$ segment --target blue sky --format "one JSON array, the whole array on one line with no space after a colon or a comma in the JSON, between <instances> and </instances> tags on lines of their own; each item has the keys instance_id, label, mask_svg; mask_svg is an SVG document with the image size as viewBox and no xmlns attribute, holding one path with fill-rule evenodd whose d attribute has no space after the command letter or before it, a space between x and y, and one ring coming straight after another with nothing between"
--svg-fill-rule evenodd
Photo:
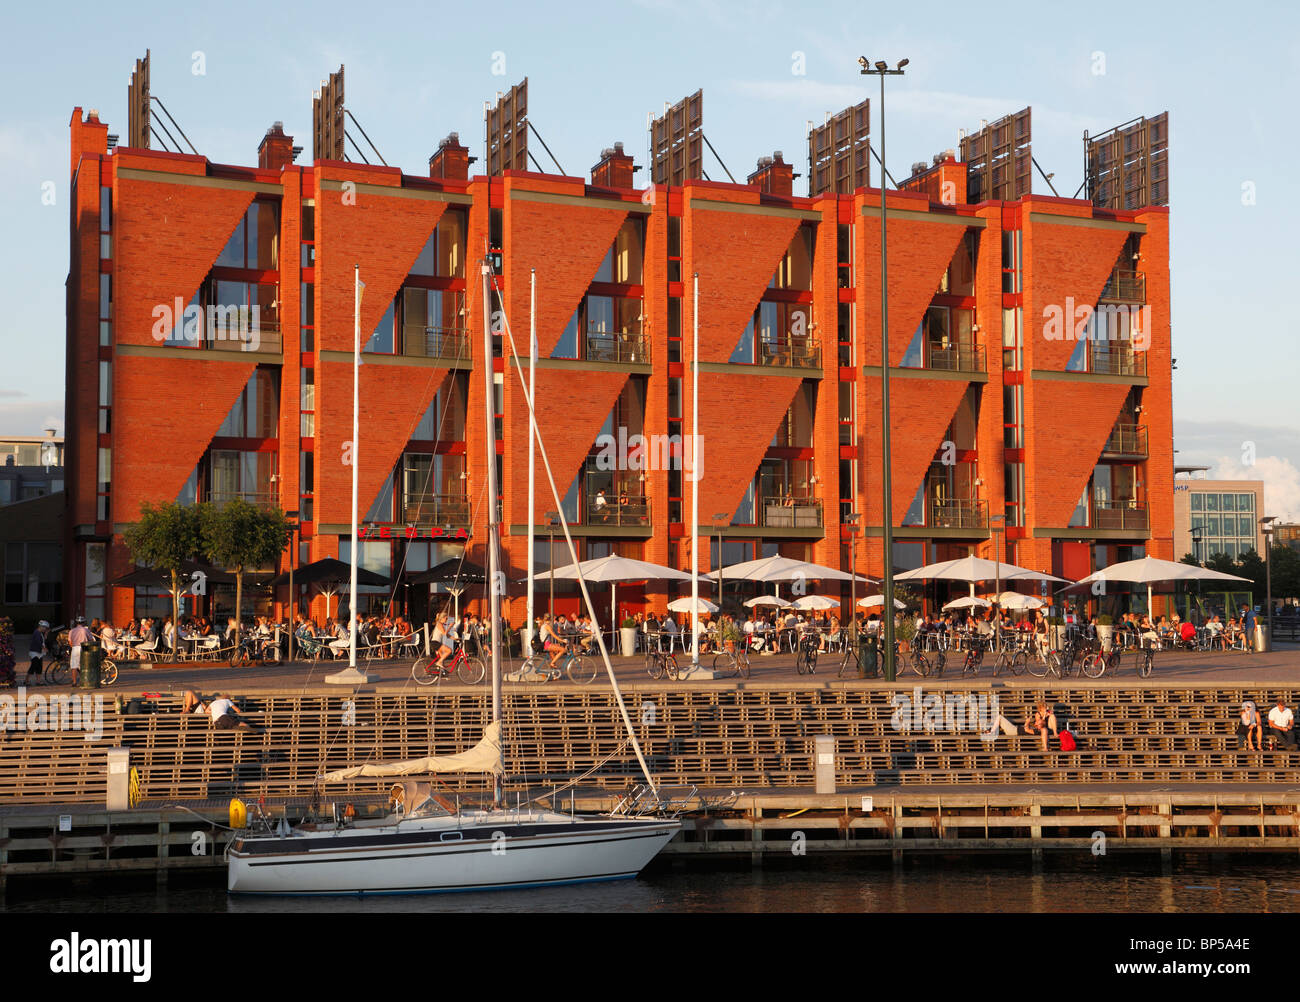
<instances>
[{"instance_id":1,"label":"blue sky","mask_svg":"<svg viewBox=\"0 0 1300 1002\"><path fill-rule=\"evenodd\" d=\"M910 163L957 144L958 131L1032 104L1034 154L1063 194L1072 195L1082 180L1082 131L1102 131L1136 116L1170 110L1175 422L1179 463L1214 463L1218 472L1266 479L1268 508L1300 520L1299 326L1284 300L1296 283L1300 218L1293 172L1300 153L1292 111L1300 75L1300 15L1289 4L1067 5L890 5L643 0L607 9L526 4L223 4L213 9L171 4L73 5L54 18L48 8L29 6L0 14L0 35L10 42L0 73L6 100L0 121L0 284L7 306L0 319L0 345L13 364L0 387L0 432L36 434L63 411L64 284L67 268L67 125L72 107L97 108L113 132L126 134L126 85L135 58L152 49L152 85L201 152L216 162L253 163L262 133L278 118L310 155L311 94L328 72L346 63L347 104L389 163L420 174L440 138L453 129L482 157L484 101L528 75L531 119L568 174L585 175L603 148L619 139L644 164L647 114L703 87L705 134L741 181L759 156L779 150L806 172L806 123L872 95L855 59L911 59L906 76L888 82L888 157L895 178L907 174ZM55 206L41 202L45 181L55 182ZM1255 465L1241 465L1247 442L1254 442ZM725 176L706 153L710 176Z\"/></svg>"}]
</instances>

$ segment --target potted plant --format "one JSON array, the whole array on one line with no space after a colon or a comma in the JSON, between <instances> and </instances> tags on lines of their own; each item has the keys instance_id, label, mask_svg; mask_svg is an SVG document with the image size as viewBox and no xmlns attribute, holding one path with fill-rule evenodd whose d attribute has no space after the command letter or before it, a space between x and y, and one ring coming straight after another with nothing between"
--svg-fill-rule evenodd
<instances>
[{"instance_id":1,"label":"potted plant","mask_svg":"<svg viewBox=\"0 0 1300 1002\"><path fill-rule=\"evenodd\" d=\"M635 652L636 632L636 622L631 615L625 617L621 624L620 632L621 648L624 656L633 656Z\"/></svg>"},{"instance_id":2,"label":"potted plant","mask_svg":"<svg viewBox=\"0 0 1300 1002\"><path fill-rule=\"evenodd\" d=\"M734 653L736 646L742 638L743 634L741 629L734 619L729 618L723 621L721 629L721 639L727 651Z\"/></svg>"},{"instance_id":3,"label":"potted plant","mask_svg":"<svg viewBox=\"0 0 1300 1002\"><path fill-rule=\"evenodd\" d=\"M904 618L900 624L896 627L896 634L900 647L900 652L905 652L910 651L910 646L916 631L915 620L910 618Z\"/></svg>"},{"instance_id":4,"label":"potted plant","mask_svg":"<svg viewBox=\"0 0 1300 1002\"><path fill-rule=\"evenodd\" d=\"M1113 617L1109 614L1104 613L1097 616L1095 622L1096 633L1103 650L1109 650L1113 629Z\"/></svg>"}]
</instances>

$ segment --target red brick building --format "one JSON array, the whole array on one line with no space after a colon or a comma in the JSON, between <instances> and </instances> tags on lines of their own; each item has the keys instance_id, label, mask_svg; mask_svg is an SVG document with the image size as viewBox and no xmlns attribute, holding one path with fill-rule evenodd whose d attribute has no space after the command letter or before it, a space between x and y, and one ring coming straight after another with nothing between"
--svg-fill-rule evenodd
<instances>
[{"instance_id":1,"label":"red brick building","mask_svg":"<svg viewBox=\"0 0 1300 1002\"><path fill-rule=\"evenodd\" d=\"M387 574L423 569L461 550L446 539L468 529L470 559L481 560L485 518L480 260L497 259L508 321L526 364L531 272L537 276L538 422L584 558L614 551L689 569L691 484L670 459L691 428L692 275L700 276L700 570L715 566L720 533L724 565L775 551L847 568L850 549L844 514L860 512L856 569L878 577L883 569L880 460L880 191L796 198L789 164L765 159L746 185L704 182L634 191L632 158L610 149L586 179L517 172L469 178L469 152L450 136L431 159L427 176L342 161L294 165L291 139L275 126L261 142L256 168L212 164L203 157L108 146L108 125L76 108L71 121L72 220L67 314L68 612L130 617L139 596L110 584L133 566L120 536L144 502L243 497L303 512L299 561L348 555L354 264L363 280L359 486L366 564ZM924 177L888 194L890 364L896 568L977 552L1073 578L1140 552L1173 559L1168 209L1108 212L1082 201L1042 196L968 206L961 164L937 165L957 186L956 205L937 200ZM514 580L525 576L527 416L514 366L493 358L505 554ZM211 314L239 306L258 319L256 333L212 337ZM655 584L619 589L622 607L661 606L674 592ZM535 505L543 567L553 498L540 472ZM191 304L209 322L204 330L177 320ZM645 450L619 448L620 432L649 438ZM522 586L512 586L510 616L522 618Z\"/></svg>"}]
</instances>

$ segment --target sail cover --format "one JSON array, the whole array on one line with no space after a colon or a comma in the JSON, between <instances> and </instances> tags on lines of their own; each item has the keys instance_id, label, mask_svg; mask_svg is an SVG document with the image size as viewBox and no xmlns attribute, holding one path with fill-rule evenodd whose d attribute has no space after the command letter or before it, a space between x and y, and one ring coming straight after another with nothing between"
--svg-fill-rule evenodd
<instances>
[{"instance_id":1,"label":"sail cover","mask_svg":"<svg viewBox=\"0 0 1300 1002\"><path fill-rule=\"evenodd\" d=\"M436 756L386 763L374 763L331 772L323 777L324 782L339 782L358 777L386 777L433 773L474 772L498 774L503 772L500 739L500 721L492 721L485 729L483 738L470 750L454 755Z\"/></svg>"}]
</instances>

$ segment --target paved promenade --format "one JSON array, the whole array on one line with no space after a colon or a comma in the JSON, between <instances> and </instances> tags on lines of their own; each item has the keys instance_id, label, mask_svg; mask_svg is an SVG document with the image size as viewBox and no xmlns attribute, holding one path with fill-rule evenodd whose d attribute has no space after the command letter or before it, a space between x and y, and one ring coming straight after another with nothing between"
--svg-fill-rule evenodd
<instances>
[{"instance_id":1,"label":"paved promenade","mask_svg":"<svg viewBox=\"0 0 1300 1002\"><path fill-rule=\"evenodd\" d=\"M129 662L122 664L118 684L104 691L128 695L150 692L181 693L187 688L206 693L227 689L239 693L275 690L309 692L346 691L346 687L325 684L324 677L347 667L345 662L306 662L237 668L190 662L176 664L156 663L146 668ZM1138 677L1132 653L1126 655L1117 672L1094 681L1073 674L1067 684L1093 686L1228 685L1280 683L1294 685L1300 682L1300 645L1281 644L1271 653L1163 652L1157 655L1153 676L1144 680ZM797 684L860 683L855 675L837 679L840 654L822 655L815 675L800 675L795 671L793 654L752 657L751 682ZM880 679L865 684L893 687L935 683L987 685L994 683L1061 686L1062 681L1051 676L1041 680L1029 675L992 677L992 661L987 656L978 677L963 679L959 661L952 657L941 679L926 679L914 674L908 661L901 662L894 686ZM421 691L411 678L411 660L375 661L362 665L374 678L370 687L380 691ZM653 682L646 674L643 657L611 659L621 687L644 683L656 686L743 685L747 680ZM578 688L565 679L543 684L506 682L507 689ZM602 669L591 687L608 684ZM689 655L677 654L681 665L689 664ZM713 663L709 654L701 662L706 668ZM503 669L508 672L513 668L508 660ZM487 690L491 684L486 680L479 684Z\"/></svg>"}]
</instances>

